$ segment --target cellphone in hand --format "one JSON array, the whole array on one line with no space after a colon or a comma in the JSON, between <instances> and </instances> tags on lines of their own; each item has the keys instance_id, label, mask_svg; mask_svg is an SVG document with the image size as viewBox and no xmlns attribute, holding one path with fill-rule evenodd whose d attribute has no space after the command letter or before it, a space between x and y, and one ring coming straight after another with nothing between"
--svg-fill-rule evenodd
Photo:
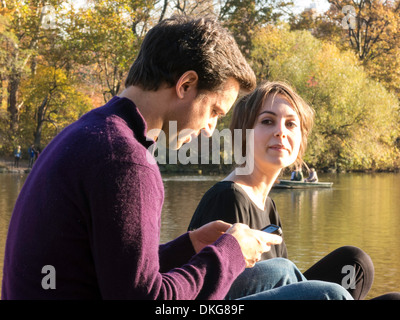
<instances>
[{"instance_id":1,"label":"cellphone in hand","mask_svg":"<svg viewBox=\"0 0 400 320\"><path fill-rule=\"evenodd\" d=\"M271 224L267 226L260 230L268 233L275 234L281 236L282 236L282 229L278 226L274 224Z\"/></svg>"}]
</instances>

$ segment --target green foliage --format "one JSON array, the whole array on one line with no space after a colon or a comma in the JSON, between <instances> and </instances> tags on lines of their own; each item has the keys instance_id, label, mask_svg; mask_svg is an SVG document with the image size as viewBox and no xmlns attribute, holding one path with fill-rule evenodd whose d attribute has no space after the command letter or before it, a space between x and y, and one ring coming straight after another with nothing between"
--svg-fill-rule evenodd
<instances>
[{"instance_id":1,"label":"green foliage","mask_svg":"<svg viewBox=\"0 0 400 320\"><path fill-rule=\"evenodd\" d=\"M248 59L253 48L252 47L252 40L257 28L268 23L276 23L282 15L285 8L291 5L291 1L279 0L226 0L220 11L219 17L232 32L240 48Z\"/></svg>"},{"instance_id":2,"label":"green foliage","mask_svg":"<svg viewBox=\"0 0 400 320\"><path fill-rule=\"evenodd\" d=\"M291 83L297 91L316 111L315 125L309 143L305 159L311 165L322 167L338 167L348 170L371 169L382 169L393 168L395 160L399 155L395 145L396 138L400 133L398 126L398 100L380 84L370 79L353 53L341 51L333 44L316 39L307 31L290 31L285 26L277 27L270 26L260 30L255 38L252 59L259 79L282 80Z\"/></svg>"},{"instance_id":3,"label":"green foliage","mask_svg":"<svg viewBox=\"0 0 400 320\"><path fill-rule=\"evenodd\" d=\"M103 0L99 0L94 2L93 6L82 8L73 15L74 23L77 27L73 29L74 40L78 42L80 55L80 59L85 58L84 64L95 64L91 75L96 78L101 84L103 89L104 103L112 97L120 92L125 75L133 61L137 53L139 46L139 38L137 34L135 25L139 15L143 14L143 11L150 10L151 4L147 5L139 1L131 1L123 0L117 1Z\"/></svg>"},{"instance_id":4,"label":"green foliage","mask_svg":"<svg viewBox=\"0 0 400 320\"><path fill-rule=\"evenodd\" d=\"M400 97L400 0L386 1L371 1L327 0L331 5L328 11L319 15L313 15L311 11L305 11L298 15L291 17L290 23L292 30L311 30L312 34L318 38L327 41L335 43L340 49L351 49L358 58L370 76L380 82L389 90L395 92L398 98ZM350 23L351 27L349 29L346 23Z\"/></svg>"}]
</instances>

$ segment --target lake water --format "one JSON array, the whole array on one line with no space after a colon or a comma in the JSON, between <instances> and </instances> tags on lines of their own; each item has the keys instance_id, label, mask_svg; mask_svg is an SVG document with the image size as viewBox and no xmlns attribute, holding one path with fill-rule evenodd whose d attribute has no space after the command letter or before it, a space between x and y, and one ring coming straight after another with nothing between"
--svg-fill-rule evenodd
<instances>
[{"instance_id":1,"label":"lake water","mask_svg":"<svg viewBox=\"0 0 400 320\"><path fill-rule=\"evenodd\" d=\"M334 249L344 245L352 245L360 247L371 256L375 267L375 280L367 299L391 291L400 291L400 238L399 234L400 220L400 174L390 173L368 174L350 173L352 174L319 174L320 180L334 182L333 189L273 190L270 195L276 203L281 217L290 259L303 271ZM215 183L224 177L192 176L164 176L165 196L161 234L162 242L166 242L184 233L195 209L203 194ZM27 175L2 173L0 177L0 267L2 271L4 248L7 230L12 210L19 192Z\"/></svg>"}]
</instances>

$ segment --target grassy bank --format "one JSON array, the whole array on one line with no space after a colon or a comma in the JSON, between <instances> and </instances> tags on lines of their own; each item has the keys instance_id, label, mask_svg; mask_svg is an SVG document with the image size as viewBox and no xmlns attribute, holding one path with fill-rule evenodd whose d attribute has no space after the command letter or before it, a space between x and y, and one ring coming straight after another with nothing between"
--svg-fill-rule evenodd
<instances>
[{"instance_id":1,"label":"grassy bank","mask_svg":"<svg viewBox=\"0 0 400 320\"><path fill-rule=\"evenodd\" d=\"M14 165L14 159L10 158L1 158L0 161L0 173L29 173L31 169L29 167L29 162L30 161L21 159L19 163L18 167Z\"/></svg>"},{"instance_id":2,"label":"grassy bank","mask_svg":"<svg viewBox=\"0 0 400 320\"><path fill-rule=\"evenodd\" d=\"M216 164L201 165L195 164L181 165L183 164L160 164L159 166L161 173L168 174L182 174L205 175L221 175L228 174L235 168L234 165ZM14 159L10 157L5 159L4 157L0 159L0 173L29 173L31 169L29 167L29 160L25 159L20 159L18 168L14 164ZM400 168L378 169L356 169L358 170L328 167L320 168L316 167L317 172L332 173L352 173L350 172L367 173L392 172L400 172ZM284 170L284 174L290 174L290 169L288 168ZM307 174L307 170L304 167L303 173Z\"/></svg>"}]
</instances>

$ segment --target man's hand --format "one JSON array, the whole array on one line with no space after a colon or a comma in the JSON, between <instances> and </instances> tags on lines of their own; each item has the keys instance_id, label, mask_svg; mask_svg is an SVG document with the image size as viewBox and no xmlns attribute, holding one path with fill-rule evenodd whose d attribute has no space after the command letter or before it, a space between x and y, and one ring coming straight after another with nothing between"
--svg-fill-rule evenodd
<instances>
[{"instance_id":1,"label":"man's hand","mask_svg":"<svg viewBox=\"0 0 400 320\"><path fill-rule=\"evenodd\" d=\"M218 221L214 221L207 224L193 231L189 232L189 236L196 253L202 250L204 247L213 243L233 225L219 220Z\"/></svg>"},{"instance_id":2,"label":"man's hand","mask_svg":"<svg viewBox=\"0 0 400 320\"><path fill-rule=\"evenodd\" d=\"M282 238L277 235L267 233L262 231L251 229L246 225L240 223L236 223L230 228L225 232L235 237L241 247L242 253L245 259L247 269L254 266L256 262L260 261L262 253L270 250L272 245L280 244L282 242Z\"/></svg>"},{"instance_id":3,"label":"man's hand","mask_svg":"<svg viewBox=\"0 0 400 320\"><path fill-rule=\"evenodd\" d=\"M196 230L190 232L189 236L196 253L202 250L206 246L215 242L222 234L227 233L235 237L241 248L246 263L246 267L253 267L261 258L262 253L270 250L272 245L280 244L283 240L280 236L249 228L247 225L239 223L233 225L219 220L208 223Z\"/></svg>"}]
</instances>

